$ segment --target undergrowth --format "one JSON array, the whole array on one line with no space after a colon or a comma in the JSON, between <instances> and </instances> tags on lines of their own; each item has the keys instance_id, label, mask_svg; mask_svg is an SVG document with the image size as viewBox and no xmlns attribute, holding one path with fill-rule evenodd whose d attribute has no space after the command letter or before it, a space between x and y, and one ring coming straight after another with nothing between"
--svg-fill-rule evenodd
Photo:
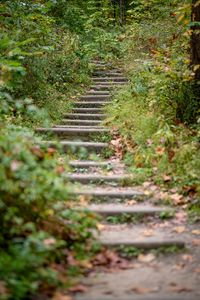
<instances>
[{"instance_id":1,"label":"undergrowth","mask_svg":"<svg viewBox=\"0 0 200 300\"><path fill-rule=\"evenodd\" d=\"M139 15L137 9L133 10L131 24L127 26L122 42L124 50L123 67L126 72L130 82L115 95L114 100L107 108L108 117L107 122L112 127L117 128L122 138L124 146L124 159L132 172L139 177L141 183L150 179L155 183L169 189L175 187L186 196L200 196L200 186L199 182L200 168L199 138L200 132L198 123L199 113L199 104L193 92L193 74L189 67L189 57L188 46L190 37L185 24L177 23L177 18L180 2L175 0L173 5L163 4L163 13L153 10L147 19L143 9Z\"/></svg>"}]
</instances>

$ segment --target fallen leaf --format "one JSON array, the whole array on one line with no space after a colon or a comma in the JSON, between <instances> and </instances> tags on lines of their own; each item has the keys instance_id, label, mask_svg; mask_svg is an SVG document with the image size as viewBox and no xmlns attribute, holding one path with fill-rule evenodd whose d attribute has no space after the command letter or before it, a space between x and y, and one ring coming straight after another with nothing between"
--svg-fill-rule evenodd
<instances>
[{"instance_id":1,"label":"fallen leaf","mask_svg":"<svg viewBox=\"0 0 200 300\"><path fill-rule=\"evenodd\" d=\"M191 292L193 290L190 288L185 286L181 286L177 285L176 286L172 286L170 289L171 291L179 293L187 292Z\"/></svg>"},{"instance_id":2,"label":"fallen leaf","mask_svg":"<svg viewBox=\"0 0 200 300\"><path fill-rule=\"evenodd\" d=\"M142 235L146 237L153 236L154 235L154 231L151 229L147 229L149 230L144 230L142 234Z\"/></svg>"},{"instance_id":3,"label":"fallen leaf","mask_svg":"<svg viewBox=\"0 0 200 300\"><path fill-rule=\"evenodd\" d=\"M183 254L185 255L182 255L182 259L185 261L192 262L193 260L193 259L192 255L187 254Z\"/></svg>"},{"instance_id":4,"label":"fallen leaf","mask_svg":"<svg viewBox=\"0 0 200 300\"><path fill-rule=\"evenodd\" d=\"M183 211L180 211L176 213L175 216L176 223L183 223L187 221L187 213Z\"/></svg>"},{"instance_id":5,"label":"fallen leaf","mask_svg":"<svg viewBox=\"0 0 200 300\"><path fill-rule=\"evenodd\" d=\"M106 227L106 225L99 223L97 225L97 229L100 231L105 229Z\"/></svg>"},{"instance_id":6,"label":"fallen leaf","mask_svg":"<svg viewBox=\"0 0 200 300\"><path fill-rule=\"evenodd\" d=\"M200 235L200 230L196 229L197 230L192 230L192 234L196 235Z\"/></svg>"},{"instance_id":7,"label":"fallen leaf","mask_svg":"<svg viewBox=\"0 0 200 300\"><path fill-rule=\"evenodd\" d=\"M179 227L174 227L173 230L174 231L177 233L181 233L185 232L186 228L185 226L177 226Z\"/></svg>"},{"instance_id":8,"label":"fallen leaf","mask_svg":"<svg viewBox=\"0 0 200 300\"><path fill-rule=\"evenodd\" d=\"M193 241L192 239L192 244L195 246L200 246L200 239L194 239Z\"/></svg>"},{"instance_id":9,"label":"fallen leaf","mask_svg":"<svg viewBox=\"0 0 200 300\"><path fill-rule=\"evenodd\" d=\"M18 170L20 168L21 164L21 162L16 160L13 160L10 165L10 169L14 172Z\"/></svg>"},{"instance_id":10,"label":"fallen leaf","mask_svg":"<svg viewBox=\"0 0 200 300\"><path fill-rule=\"evenodd\" d=\"M137 202L136 200L130 200L126 202L125 205L128 206L134 205L138 203Z\"/></svg>"},{"instance_id":11,"label":"fallen leaf","mask_svg":"<svg viewBox=\"0 0 200 300\"><path fill-rule=\"evenodd\" d=\"M68 295L65 295L59 292L56 292L53 297L52 300L72 300L72 297Z\"/></svg>"},{"instance_id":12,"label":"fallen leaf","mask_svg":"<svg viewBox=\"0 0 200 300\"><path fill-rule=\"evenodd\" d=\"M140 286L136 286L134 287L130 290L138 294L146 294L158 291L159 289L157 287L153 288L148 288Z\"/></svg>"},{"instance_id":13,"label":"fallen leaf","mask_svg":"<svg viewBox=\"0 0 200 300\"><path fill-rule=\"evenodd\" d=\"M49 239L45 239L43 242L45 246L48 246L55 245L56 241L54 238L47 238Z\"/></svg>"},{"instance_id":14,"label":"fallen leaf","mask_svg":"<svg viewBox=\"0 0 200 300\"><path fill-rule=\"evenodd\" d=\"M163 147L158 146L156 149L156 153L160 156L162 156L165 152L165 148Z\"/></svg>"},{"instance_id":15,"label":"fallen leaf","mask_svg":"<svg viewBox=\"0 0 200 300\"><path fill-rule=\"evenodd\" d=\"M3 295L5 296L8 295L8 290L6 286L6 283L4 281L0 281L0 295L4 296Z\"/></svg>"},{"instance_id":16,"label":"fallen leaf","mask_svg":"<svg viewBox=\"0 0 200 300\"><path fill-rule=\"evenodd\" d=\"M43 151L41 150L39 146L34 146L36 147L33 147L30 149L33 154L38 157L38 158L43 159L45 155Z\"/></svg>"},{"instance_id":17,"label":"fallen leaf","mask_svg":"<svg viewBox=\"0 0 200 300\"><path fill-rule=\"evenodd\" d=\"M185 263L180 263L176 264L174 267L173 265L173 269L177 270L181 270L185 267Z\"/></svg>"},{"instance_id":18,"label":"fallen leaf","mask_svg":"<svg viewBox=\"0 0 200 300\"><path fill-rule=\"evenodd\" d=\"M168 182L171 181L172 177L171 179L171 176L164 174L163 177L164 182Z\"/></svg>"},{"instance_id":19,"label":"fallen leaf","mask_svg":"<svg viewBox=\"0 0 200 300\"><path fill-rule=\"evenodd\" d=\"M193 270L195 271L193 272L200 273L200 268L197 268Z\"/></svg>"},{"instance_id":20,"label":"fallen leaf","mask_svg":"<svg viewBox=\"0 0 200 300\"><path fill-rule=\"evenodd\" d=\"M140 254L138 257L138 261L148 263L153 261L154 259L155 261L156 256L151 253L150 253L146 255Z\"/></svg>"},{"instance_id":21,"label":"fallen leaf","mask_svg":"<svg viewBox=\"0 0 200 300\"><path fill-rule=\"evenodd\" d=\"M52 156L57 152L55 148L53 148L49 147L47 151L49 156Z\"/></svg>"},{"instance_id":22,"label":"fallen leaf","mask_svg":"<svg viewBox=\"0 0 200 300\"><path fill-rule=\"evenodd\" d=\"M59 166L57 167L56 168L56 173L58 174L62 174L65 170L64 166Z\"/></svg>"},{"instance_id":23,"label":"fallen leaf","mask_svg":"<svg viewBox=\"0 0 200 300\"><path fill-rule=\"evenodd\" d=\"M79 284L75 286L70 288L69 291L73 293L83 293L87 292L88 289L85 285Z\"/></svg>"},{"instance_id":24,"label":"fallen leaf","mask_svg":"<svg viewBox=\"0 0 200 300\"><path fill-rule=\"evenodd\" d=\"M181 195L177 193L174 194L170 196L170 197L175 205L178 205L185 204L185 200L182 195Z\"/></svg>"},{"instance_id":25,"label":"fallen leaf","mask_svg":"<svg viewBox=\"0 0 200 300\"><path fill-rule=\"evenodd\" d=\"M143 185L145 188L150 186L152 183L148 181L146 182L144 182Z\"/></svg>"}]
</instances>

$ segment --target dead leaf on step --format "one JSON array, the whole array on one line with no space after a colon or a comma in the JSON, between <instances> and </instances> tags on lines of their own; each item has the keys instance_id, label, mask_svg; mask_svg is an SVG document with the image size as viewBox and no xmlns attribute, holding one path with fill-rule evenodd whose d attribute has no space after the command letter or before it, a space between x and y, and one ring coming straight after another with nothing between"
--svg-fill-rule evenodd
<instances>
[{"instance_id":1,"label":"dead leaf on step","mask_svg":"<svg viewBox=\"0 0 200 300\"><path fill-rule=\"evenodd\" d=\"M185 223L187 220L187 213L183 211L180 211L175 214L175 219L176 223L180 223L178 224L182 223Z\"/></svg>"},{"instance_id":2,"label":"dead leaf on step","mask_svg":"<svg viewBox=\"0 0 200 300\"><path fill-rule=\"evenodd\" d=\"M193 241L192 239L192 244L195 246L200 246L200 239L194 239Z\"/></svg>"},{"instance_id":3,"label":"dead leaf on step","mask_svg":"<svg viewBox=\"0 0 200 300\"><path fill-rule=\"evenodd\" d=\"M128 200L125 205L128 206L134 205L138 203L137 202L136 200Z\"/></svg>"},{"instance_id":4,"label":"dead leaf on step","mask_svg":"<svg viewBox=\"0 0 200 300\"><path fill-rule=\"evenodd\" d=\"M183 263L179 263L174 266L173 265L173 269L177 270L181 270L185 268L185 263L181 262Z\"/></svg>"},{"instance_id":5,"label":"dead leaf on step","mask_svg":"<svg viewBox=\"0 0 200 300\"><path fill-rule=\"evenodd\" d=\"M142 234L143 236L148 237L153 236L154 235L154 231L151 229L147 229L149 230L144 230Z\"/></svg>"},{"instance_id":6,"label":"dead leaf on step","mask_svg":"<svg viewBox=\"0 0 200 300\"><path fill-rule=\"evenodd\" d=\"M154 292L156 292L160 289L156 287L154 288L148 288L140 286L136 286L132 288L131 291L135 292L137 294L146 294Z\"/></svg>"},{"instance_id":7,"label":"dead leaf on step","mask_svg":"<svg viewBox=\"0 0 200 300\"><path fill-rule=\"evenodd\" d=\"M177 233L181 233L185 232L186 228L185 226L177 226L179 227L174 227L173 230L174 231Z\"/></svg>"},{"instance_id":8,"label":"dead leaf on step","mask_svg":"<svg viewBox=\"0 0 200 300\"><path fill-rule=\"evenodd\" d=\"M193 260L193 259L192 255L187 254L183 254L185 255L182 255L182 259L185 261L192 262Z\"/></svg>"},{"instance_id":9,"label":"dead leaf on step","mask_svg":"<svg viewBox=\"0 0 200 300\"><path fill-rule=\"evenodd\" d=\"M97 228L100 232L101 231L106 229L106 225L99 223L97 224Z\"/></svg>"},{"instance_id":10,"label":"dead leaf on step","mask_svg":"<svg viewBox=\"0 0 200 300\"><path fill-rule=\"evenodd\" d=\"M79 203L83 206L87 206L89 201L88 196L86 195L80 195L79 198Z\"/></svg>"},{"instance_id":11,"label":"dead leaf on step","mask_svg":"<svg viewBox=\"0 0 200 300\"><path fill-rule=\"evenodd\" d=\"M174 194L170 196L170 197L175 205L181 205L186 203L184 197L181 195L177 193Z\"/></svg>"},{"instance_id":12,"label":"dead leaf on step","mask_svg":"<svg viewBox=\"0 0 200 300\"><path fill-rule=\"evenodd\" d=\"M85 285L79 284L69 289L70 292L75 293L83 293L87 292L88 289Z\"/></svg>"},{"instance_id":13,"label":"dead leaf on step","mask_svg":"<svg viewBox=\"0 0 200 300\"><path fill-rule=\"evenodd\" d=\"M200 268L197 268L195 269L194 270L195 273L200 273Z\"/></svg>"},{"instance_id":14,"label":"dead leaf on step","mask_svg":"<svg viewBox=\"0 0 200 300\"><path fill-rule=\"evenodd\" d=\"M193 291L192 290L191 288L184 286L179 285L175 283L171 283L170 291L178 293L189 292Z\"/></svg>"},{"instance_id":15,"label":"dead leaf on step","mask_svg":"<svg viewBox=\"0 0 200 300\"><path fill-rule=\"evenodd\" d=\"M198 229L194 230L192 230L192 234L196 235L200 235L200 230Z\"/></svg>"},{"instance_id":16,"label":"dead leaf on step","mask_svg":"<svg viewBox=\"0 0 200 300\"><path fill-rule=\"evenodd\" d=\"M56 292L53 297L52 300L72 300L72 297L68 295L65 295L59 292Z\"/></svg>"},{"instance_id":17,"label":"dead leaf on step","mask_svg":"<svg viewBox=\"0 0 200 300\"><path fill-rule=\"evenodd\" d=\"M155 255L154 255L151 253L150 253L146 255L140 254L138 257L138 261L146 263L152 262L156 258Z\"/></svg>"}]
</instances>

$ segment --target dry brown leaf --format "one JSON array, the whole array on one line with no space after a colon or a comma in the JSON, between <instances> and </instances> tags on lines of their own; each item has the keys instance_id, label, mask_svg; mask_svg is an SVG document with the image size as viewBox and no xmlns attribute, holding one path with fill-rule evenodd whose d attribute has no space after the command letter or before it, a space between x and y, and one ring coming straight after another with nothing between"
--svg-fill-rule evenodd
<instances>
[{"instance_id":1,"label":"dry brown leaf","mask_svg":"<svg viewBox=\"0 0 200 300\"><path fill-rule=\"evenodd\" d=\"M65 172L65 170L64 166L60 166L62 165L56 167L56 172L57 174L61 174Z\"/></svg>"},{"instance_id":2,"label":"dry brown leaf","mask_svg":"<svg viewBox=\"0 0 200 300\"><path fill-rule=\"evenodd\" d=\"M192 230L192 234L196 235L200 235L200 230L198 229L194 230Z\"/></svg>"},{"instance_id":3,"label":"dry brown leaf","mask_svg":"<svg viewBox=\"0 0 200 300\"><path fill-rule=\"evenodd\" d=\"M140 254L138 257L138 261L148 263L153 261L154 259L155 261L156 256L151 253L150 253L146 255Z\"/></svg>"},{"instance_id":4,"label":"dry brown leaf","mask_svg":"<svg viewBox=\"0 0 200 300\"><path fill-rule=\"evenodd\" d=\"M165 148L160 146L159 145L156 149L156 153L160 156L162 156L165 152Z\"/></svg>"},{"instance_id":5,"label":"dry brown leaf","mask_svg":"<svg viewBox=\"0 0 200 300\"><path fill-rule=\"evenodd\" d=\"M47 246L55 245L56 241L54 238L49 238L44 240L43 241L44 245Z\"/></svg>"},{"instance_id":6,"label":"dry brown leaf","mask_svg":"<svg viewBox=\"0 0 200 300\"><path fill-rule=\"evenodd\" d=\"M185 200L184 200L183 196L177 193L174 194L170 196L170 197L175 205L178 205L185 204Z\"/></svg>"},{"instance_id":7,"label":"dry brown leaf","mask_svg":"<svg viewBox=\"0 0 200 300\"><path fill-rule=\"evenodd\" d=\"M164 182L168 182L172 180L171 176L164 174L163 177Z\"/></svg>"},{"instance_id":8,"label":"dry brown leaf","mask_svg":"<svg viewBox=\"0 0 200 300\"><path fill-rule=\"evenodd\" d=\"M153 236L154 235L154 231L151 229L147 229L149 230L144 230L142 234L143 236L148 237Z\"/></svg>"},{"instance_id":9,"label":"dry brown leaf","mask_svg":"<svg viewBox=\"0 0 200 300\"><path fill-rule=\"evenodd\" d=\"M99 223L97 225L97 229L100 231L104 230L106 227L106 225Z\"/></svg>"},{"instance_id":10,"label":"dry brown leaf","mask_svg":"<svg viewBox=\"0 0 200 300\"><path fill-rule=\"evenodd\" d=\"M200 246L200 239L194 239L193 241L192 239L192 244L195 246Z\"/></svg>"},{"instance_id":11,"label":"dry brown leaf","mask_svg":"<svg viewBox=\"0 0 200 300\"><path fill-rule=\"evenodd\" d=\"M190 292L193 290L190 288L185 286L175 285L171 287L170 290L174 292L180 293L185 292Z\"/></svg>"},{"instance_id":12,"label":"dry brown leaf","mask_svg":"<svg viewBox=\"0 0 200 300\"><path fill-rule=\"evenodd\" d=\"M193 272L200 273L200 268L197 268L193 270L195 271Z\"/></svg>"},{"instance_id":13,"label":"dry brown leaf","mask_svg":"<svg viewBox=\"0 0 200 300\"><path fill-rule=\"evenodd\" d=\"M182 255L182 259L185 261L192 262L193 260L193 259L192 255L187 254L183 254L185 255Z\"/></svg>"},{"instance_id":14,"label":"dry brown leaf","mask_svg":"<svg viewBox=\"0 0 200 300\"><path fill-rule=\"evenodd\" d=\"M83 293L87 292L88 289L85 285L79 284L69 289L70 292L75 293Z\"/></svg>"},{"instance_id":15,"label":"dry brown leaf","mask_svg":"<svg viewBox=\"0 0 200 300\"><path fill-rule=\"evenodd\" d=\"M53 297L52 300L72 300L72 297L68 295L64 295L63 293L57 292L56 292Z\"/></svg>"},{"instance_id":16,"label":"dry brown leaf","mask_svg":"<svg viewBox=\"0 0 200 300\"><path fill-rule=\"evenodd\" d=\"M146 181L148 182L144 182L143 185L145 188L151 186L152 182Z\"/></svg>"},{"instance_id":17,"label":"dry brown leaf","mask_svg":"<svg viewBox=\"0 0 200 300\"><path fill-rule=\"evenodd\" d=\"M6 286L6 283L2 281L0 281L0 295L8 295L8 290Z\"/></svg>"},{"instance_id":18,"label":"dry brown leaf","mask_svg":"<svg viewBox=\"0 0 200 300\"><path fill-rule=\"evenodd\" d=\"M148 288L140 286L136 286L134 287L130 290L138 294L146 294L158 291L159 290L156 286L156 288Z\"/></svg>"},{"instance_id":19,"label":"dry brown leaf","mask_svg":"<svg viewBox=\"0 0 200 300\"><path fill-rule=\"evenodd\" d=\"M137 202L136 200L128 200L125 205L128 206L134 205L138 203Z\"/></svg>"},{"instance_id":20,"label":"dry brown leaf","mask_svg":"<svg viewBox=\"0 0 200 300\"><path fill-rule=\"evenodd\" d=\"M181 270L185 267L185 263L180 263L176 264L174 267L173 265L173 269L177 270Z\"/></svg>"},{"instance_id":21,"label":"dry brown leaf","mask_svg":"<svg viewBox=\"0 0 200 300\"><path fill-rule=\"evenodd\" d=\"M181 233L185 232L186 228L185 226L177 226L179 227L174 227L173 230L174 231L177 233Z\"/></svg>"},{"instance_id":22,"label":"dry brown leaf","mask_svg":"<svg viewBox=\"0 0 200 300\"><path fill-rule=\"evenodd\" d=\"M187 213L183 211L180 211L176 213L175 216L176 222L181 223L182 223L186 222L187 218Z\"/></svg>"}]
</instances>

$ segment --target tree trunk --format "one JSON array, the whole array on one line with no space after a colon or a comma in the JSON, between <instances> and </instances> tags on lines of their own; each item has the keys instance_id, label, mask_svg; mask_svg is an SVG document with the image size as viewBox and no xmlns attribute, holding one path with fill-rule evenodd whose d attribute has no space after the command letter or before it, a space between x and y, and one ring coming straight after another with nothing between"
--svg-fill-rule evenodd
<instances>
[{"instance_id":1,"label":"tree trunk","mask_svg":"<svg viewBox=\"0 0 200 300\"><path fill-rule=\"evenodd\" d=\"M192 13L191 20L194 24L191 29L192 29L191 44L191 63L192 67L194 70L195 74L195 78L198 80L200 80L200 23L199 24L195 22L200 22L200 3L199 0L192 0Z\"/></svg>"},{"instance_id":2,"label":"tree trunk","mask_svg":"<svg viewBox=\"0 0 200 300\"><path fill-rule=\"evenodd\" d=\"M122 27L125 23L125 0L121 0L119 1L120 9L120 24Z\"/></svg>"}]
</instances>

